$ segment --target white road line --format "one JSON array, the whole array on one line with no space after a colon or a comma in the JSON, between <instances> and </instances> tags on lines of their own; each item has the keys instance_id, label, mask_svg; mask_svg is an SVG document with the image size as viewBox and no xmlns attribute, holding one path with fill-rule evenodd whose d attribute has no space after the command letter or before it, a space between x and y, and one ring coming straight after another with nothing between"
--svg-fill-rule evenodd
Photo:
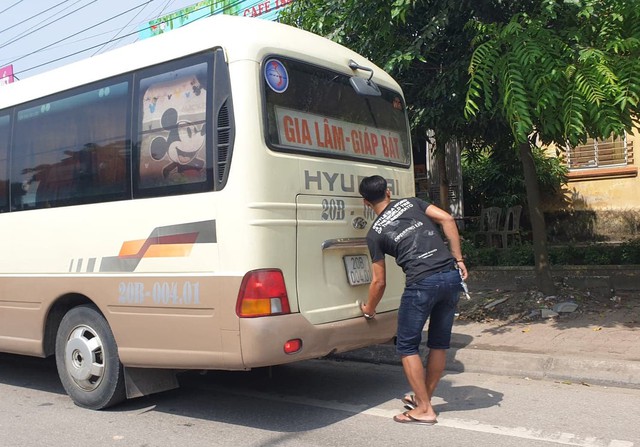
<instances>
[{"instance_id":1,"label":"white road line","mask_svg":"<svg viewBox=\"0 0 640 447\"><path fill-rule=\"evenodd\" d=\"M621 440L608 440L592 437L583 437L570 433L559 432L555 433L521 427L508 427L482 423L475 420L467 420L438 416L438 423L435 427L445 427L457 429L512 437L515 438L549 442L561 445L567 445L585 447L635 447L633 442ZM258 398L266 400L304 405L356 414L360 414L391 419L395 415L399 414L398 410L390 410L377 407L369 408L365 405L355 405L342 402L314 399L303 397L278 395L253 391L230 390L219 388L221 392L249 397L253 399Z\"/></svg>"}]
</instances>

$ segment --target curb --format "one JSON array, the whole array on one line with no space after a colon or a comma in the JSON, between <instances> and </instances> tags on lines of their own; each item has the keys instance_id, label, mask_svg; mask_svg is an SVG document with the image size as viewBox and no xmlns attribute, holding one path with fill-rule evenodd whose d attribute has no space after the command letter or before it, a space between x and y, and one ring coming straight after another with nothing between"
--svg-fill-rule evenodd
<instances>
[{"instance_id":1,"label":"curb","mask_svg":"<svg viewBox=\"0 0 640 447\"><path fill-rule=\"evenodd\" d=\"M640 362L636 361L595 358L588 358L517 352L495 351L476 348L453 347L448 350L446 372L465 372L524 377L532 379L568 381L585 385L593 385L640 389ZM326 358L336 360L346 360L366 363L387 364L400 366L401 362L393 344L382 344L338 354L332 354ZM428 350L426 346L420 351L423 358Z\"/></svg>"}]
</instances>

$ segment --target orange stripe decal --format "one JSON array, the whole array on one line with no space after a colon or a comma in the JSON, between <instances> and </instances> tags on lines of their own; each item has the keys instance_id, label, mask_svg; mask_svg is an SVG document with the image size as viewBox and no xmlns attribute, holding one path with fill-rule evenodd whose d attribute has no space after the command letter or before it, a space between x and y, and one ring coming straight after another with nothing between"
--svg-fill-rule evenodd
<instances>
[{"instance_id":1,"label":"orange stripe decal","mask_svg":"<svg viewBox=\"0 0 640 447\"><path fill-rule=\"evenodd\" d=\"M127 241L123 243L119 253L119 257L128 256L133 256L137 255L148 240L142 239L143 240Z\"/></svg>"},{"instance_id":2,"label":"orange stripe decal","mask_svg":"<svg viewBox=\"0 0 640 447\"><path fill-rule=\"evenodd\" d=\"M197 241L198 233L186 233L181 234L151 237L145 240L141 240L127 241L122 244L119 257L124 258L135 258L140 259L146 257L169 257L176 256L180 257L189 255L191 251L191 246Z\"/></svg>"},{"instance_id":3,"label":"orange stripe decal","mask_svg":"<svg viewBox=\"0 0 640 447\"><path fill-rule=\"evenodd\" d=\"M163 257L182 257L189 256L192 250L193 244L164 244L160 245L152 245L148 248L142 258Z\"/></svg>"}]
</instances>

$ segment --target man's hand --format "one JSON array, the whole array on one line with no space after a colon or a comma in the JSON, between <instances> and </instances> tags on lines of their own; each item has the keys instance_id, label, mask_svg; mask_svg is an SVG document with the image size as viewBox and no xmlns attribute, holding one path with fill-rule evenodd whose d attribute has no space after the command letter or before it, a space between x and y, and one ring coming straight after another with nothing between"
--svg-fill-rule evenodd
<instances>
[{"instance_id":1,"label":"man's hand","mask_svg":"<svg viewBox=\"0 0 640 447\"><path fill-rule=\"evenodd\" d=\"M366 304L362 303L360 305L361 310L366 319L370 320L376 317L376 307L381 300L386 287L386 268L384 259L372 263L372 279L369 288L368 296Z\"/></svg>"},{"instance_id":2,"label":"man's hand","mask_svg":"<svg viewBox=\"0 0 640 447\"><path fill-rule=\"evenodd\" d=\"M364 317L368 320L374 319L376 314L375 309L376 308L370 308L372 307L367 304L360 304L360 307Z\"/></svg>"},{"instance_id":3,"label":"man's hand","mask_svg":"<svg viewBox=\"0 0 640 447\"><path fill-rule=\"evenodd\" d=\"M456 261L457 268L460 270L461 278L464 282L468 277L468 273L465 263L464 265L464 261Z\"/></svg>"}]
</instances>

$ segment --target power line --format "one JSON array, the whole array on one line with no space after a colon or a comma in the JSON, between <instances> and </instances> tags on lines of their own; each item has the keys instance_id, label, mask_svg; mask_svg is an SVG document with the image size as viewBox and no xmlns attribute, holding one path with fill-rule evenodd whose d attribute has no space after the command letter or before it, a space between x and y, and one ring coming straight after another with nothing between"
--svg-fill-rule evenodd
<instances>
[{"instance_id":1,"label":"power line","mask_svg":"<svg viewBox=\"0 0 640 447\"><path fill-rule=\"evenodd\" d=\"M121 32L126 26L123 28L117 28L108 30L95 34L65 43L61 45L54 45L42 51L48 51L63 47L64 46L72 45L83 41L92 39L96 37L102 36L116 32ZM161 9L163 12L169 3L172 3L176 0L168 0L164 7L156 8L159 10ZM63 3L70 1L71 0L66 0L54 6L43 12L45 12L56 7ZM70 6L57 13L53 16L57 15L58 15L73 5ZM161 14L152 13L151 16L156 17ZM36 27L41 23L49 19L45 19L34 26ZM76 4L84 0L76 0L75 4ZM43 13L39 13L32 17L42 14ZM105 44L109 43L109 41L106 41ZM16 27L15 25L10 28ZM33 29L33 26L32 28L26 31ZM0 31L1 34L4 31ZM129 22L127 26L131 23ZM7 60L11 58L6 58ZM54 17L52 16L48 18Z\"/></svg>"},{"instance_id":2,"label":"power line","mask_svg":"<svg viewBox=\"0 0 640 447\"><path fill-rule=\"evenodd\" d=\"M39 30L56 22L60 20L59 18L50 22L40 28L39 25L56 16L61 14L65 11L83 0L76 0L72 5L68 6L55 14L39 22L32 27L24 31L16 37L21 38L34 33ZM116 28L84 38L75 40L62 45L57 45L57 43L54 43L37 51L38 52L49 51L67 45L71 45L75 43L112 33L119 29ZM1 45L0 44L0 48L5 47L18 40L18 38L13 39ZM32 17L34 17L52 9L58 6L63 3L70 1L71 0L66 0L62 2L47 10ZM16 56L11 56L3 59L3 61L7 61ZM68 16L83 8L79 8L66 15ZM35 28L39 29L27 34L27 32L33 30ZM91 2L92 4L98 0L95 0ZM4 64L4 62L0 62L0 65ZM169 2L176 1L174 0L169 0ZM12 27L18 26L17 24ZM121 32L122 28L118 31ZM165 3L165 8L167 5ZM105 44L109 42L108 40ZM25 55L25 57L29 55Z\"/></svg>"},{"instance_id":3,"label":"power line","mask_svg":"<svg viewBox=\"0 0 640 447\"><path fill-rule=\"evenodd\" d=\"M119 31L119 28L114 28L108 30L76 39L71 41L58 44L45 49L40 52L44 53L66 47L72 46L82 42L94 39L99 37L101 38ZM14 55L5 59L8 60L17 56ZM101 43L103 44L108 42L108 41ZM2 65L1 61L0 65Z\"/></svg>"},{"instance_id":4,"label":"power line","mask_svg":"<svg viewBox=\"0 0 640 447\"><path fill-rule=\"evenodd\" d=\"M145 2L126 11L89 27L77 32L57 41L17 58L8 63L10 64L29 56L37 53L43 50L66 40L89 30L112 20L134 10L146 5L155 0L149 0ZM92 0L95 2L96 0Z\"/></svg>"},{"instance_id":5,"label":"power line","mask_svg":"<svg viewBox=\"0 0 640 447\"><path fill-rule=\"evenodd\" d=\"M158 15L159 16L160 16L166 11L169 6L175 2L175 0L167 0L167 4L166 2L164 7L163 7Z\"/></svg>"},{"instance_id":6,"label":"power line","mask_svg":"<svg viewBox=\"0 0 640 447\"><path fill-rule=\"evenodd\" d=\"M168 8L169 6L173 4L176 0L167 0L165 4L156 10L158 12L154 12L149 16L152 17L161 17ZM112 43L109 48L110 49L116 46L118 42L112 42ZM138 37L133 41L136 42L139 40L139 37ZM146 22L147 22L151 19L147 19ZM138 26L139 28L139 23Z\"/></svg>"},{"instance_id":7,"label":"power line","mask_svg":"<svg viewBox=\"0 0 640 447\"><path fill-rule=\"evenodd\" d=\"M68 58L86 52L104 45L105 42L92 46L86 48L64 56L42 63L14 73L19 73L21 74ZM20 57L18 60L54 45L68 38L72 37L85 31L90 28L78 32L70 36L26 55ZM129 33L117 38L116 40L120 40L139 33L137 30L136 31ZM129 12L153 1L151 0L147 2L129 10L119 15ZM196 12L208 7L209 6L205 6L189 12ZM97 25L100 25L118 16L115 16L100 23ZM178 18L183 17L189 13L184 13L177 17ZM145 29L151 29L150 25ZM165 24L166 22L160 22Z\"/></svg>"},{"instance_id":8,"label":"power line","mask_svg":"<svg viewBox=\"0 0 640 447\"><path fill-rule=\"evenodd\" d=\"M52 6L45 10L35 14L22 21L21 22L11 26L7 27L4 29L0 30L0 34L1 34L10 30L29 21L34 18L43 14L71 0L63 0L63 1L53 6Z\"/></svg>"},{"instance_id":9,"label":"power line","mask_svg":"<svg viewBox=\"0 0 640 447\"><path fill-rule=\"evenodd\" d=\"M0 11L0 15L1 14L7 11L17 5L21 3L25 0L20 0L15 3L4 9L5 10Z\"/></svg>"},{"instance_id":10,"label":"power line","mask_svg":"<svg viewBox=\"0 0 640 447\"><path fill-rule=\"evenodd\" d=\"M83 53L103 46L111 42L118 41L137 34L142 30L147 29L147 30L172 20L178 19L210 7L210 5L206 5L191 11L185 12L179 15L143 28L92 46L83 49L39 64L16 72L22 74L42 67ZM155 0L150 0L113 17L112 17L93 26L80 31L60 40L21 57L15 60L19 60L48 48L67 39L71 38L88 30L129 12L153 2ZM199 20L215 14L219 14L231 10L241 4L243 0L238 0L213 13L208 14L195 20ZM264 0L258 0L246 7L251 8L260 4Z\"/></svg>"},{"instance_id":11,"label":"power line","mask_svg":"<svg viewBox=\"0 0 640 447\"><path fill-rule=\"evenodd\" d=\"M83 0L78 0L68 7L58 12L52 16L38 23L21 34L5 43L0 46L1 49L25 37L43 29L50 25L55 23L60 20L59 18L52 21L40 27L38 26L45 21L60 14L70 7L78 3ZM92 0L91 2L84 5L70 12L67 16L75 13L81 10L98 1L99 0ZM31 32L35 27L37 30Z\"/></svg>"},{"instance_id":12,"label":"power line","mask_svg":"<svg viewBox=\"0 0 640 447\"><path fill-rule=\"evenodd\" d=\"M125 28L129 26L134 19L145 9L148 4L147 2L144 7L133 16L126 25L121 28L112 38L106 42L97 50L91 55L94 56L99 53L102 49L110 43L114 42L117 37Z\"/></svg>"}]
</instances>

